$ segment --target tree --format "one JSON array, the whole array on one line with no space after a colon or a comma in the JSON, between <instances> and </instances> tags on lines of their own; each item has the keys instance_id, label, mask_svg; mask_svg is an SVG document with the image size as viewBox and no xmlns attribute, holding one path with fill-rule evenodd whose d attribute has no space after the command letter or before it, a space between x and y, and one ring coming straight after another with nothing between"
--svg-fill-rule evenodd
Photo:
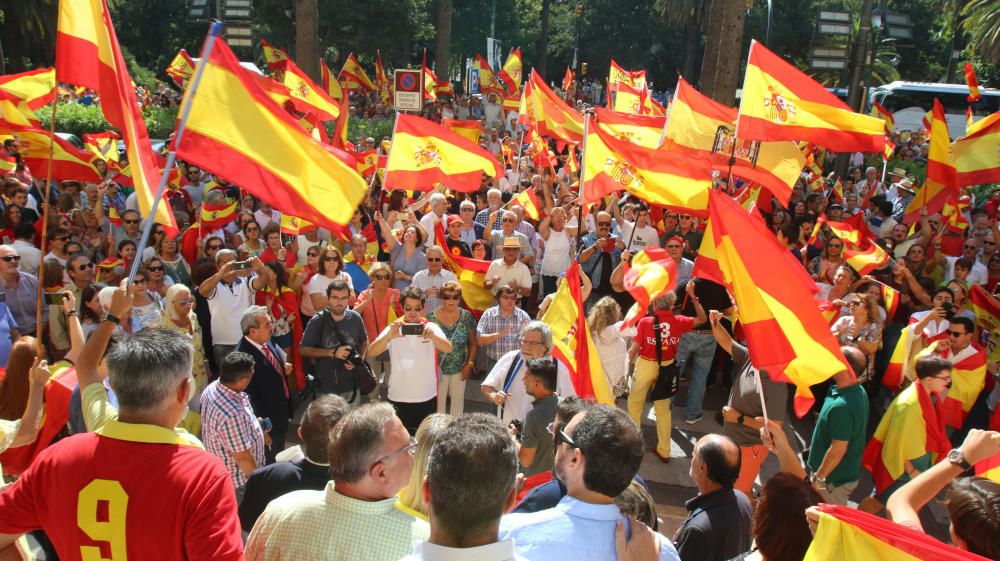
<instances>
[{"instance_id":1,"label":"tree","mask_svg":"<svg viewBox=\"0 0 1000 561\"><path fill-rule=\"evenodd\" d=\"M319 13L318 0L295 0L296 60L297 65L304 70L306 74L316 82L320 83L319 56L319 37L318 33Z\"/></svg>"},{"instance_id":2,"label":"tree","mask_svg":"<svg viewBox=\"0 0 1000 561\"><path fill-rule=\"evenodd\" d=\"M2 24L3 53L9 61L5 69L5 73L15 73L25 71L32 67L50 65L54 60L56 27L57 29L57 0L0 0L0 11L4 16Z\"/></svg>"},{"instance_id":3,"label":"tree","mask_svg":"<svg viewBox=\"0 0 1000 561\"><path fill-rule=\"evenodd\" d=\"M971 0L963 10L964 19L963 27L970 35L970 46L985 62L1000 63L1000 0Z\"/></svg>"},{"instance_id":4,"label":"tree","mask_svg":"<svg viewBox=\"0 0 1000 561\"><path fill-rule=\"evenodd\" d=\"M537 59L534 66L544 76L546 72L549 31L549 22L551 7L551 0L542 0L540 23L540 29L537 41Z\"/></svg>"},{"instance_id":5,"label":"tree","mask_svg":"<svg viewBox=\"0 0 1000 561\"><path fill-rule=\"evenodd\" d=\"M438 0L435 30L435 50L436 72L439 79L450 79L450 55L452 22L454 11L453 0Z\"/></svg>"}]
</instances>

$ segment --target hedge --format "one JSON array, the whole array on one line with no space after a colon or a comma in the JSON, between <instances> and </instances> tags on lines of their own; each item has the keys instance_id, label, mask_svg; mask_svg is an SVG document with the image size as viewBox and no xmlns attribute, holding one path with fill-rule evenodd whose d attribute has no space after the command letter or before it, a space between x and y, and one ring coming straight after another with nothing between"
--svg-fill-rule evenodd
<instances>
[{"instance_id":1,"label":"hedge","mask_svg":"<svg viewBox=\"0 0 1000 561\"><path fill-rule=\"evenodd\" d=\"M106 121L100 108L96 106L86 106L75 103L58 105L56 119L56 131L73 134L82 138L83 134L100 133L109 130L117 130ZM151 139L166 139L173 131L177 116L178 108L149 107L143 110L143 116ZM50 105L35 111L44 129L49 130L52 109Z\"/></svg>"}]
</instances>

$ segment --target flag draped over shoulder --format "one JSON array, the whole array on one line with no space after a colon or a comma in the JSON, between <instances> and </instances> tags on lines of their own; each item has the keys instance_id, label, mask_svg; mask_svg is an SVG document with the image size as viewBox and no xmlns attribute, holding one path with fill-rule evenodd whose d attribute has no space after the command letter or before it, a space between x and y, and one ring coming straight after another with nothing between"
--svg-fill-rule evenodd
<instances>
[{"instance_id":1,"label":"flag draped over shoulder","mask_svg":"<svg viewBox=\"0 0 1000 561\"><path fill-rule=\"evenodd\" d=\"M616 138L634 143L640 146L652 149L658 148L666 120L666 116L636 115L627 115L595 106L596 125Z\"/></svg>"},{"instance_id":2,"label":"flag draped over shoulder","mask_svg":"<svg viewBox=\"0 0 1000 561\"><path fill-rule=\"evenodd\" d=\"M817 507L821 514L818 528L803 561L877 560L882 561L988 561L984 557L960 550L924 533L892 522L883 518L844 506L823 504Z\"/></svg>"},{"instance_id":3,"label":"flag draped over shoulder","mask_svg":"<svg viewBox=\"0 0 1000 561\"><path fill-rule=\"evenodd\" d=\"M237 58L223 41L217 40L205 69L196 95L186 94L181 109L190 105L190 114L184 136L177 150L178 157L220 176L267 202L275 208L293 209L300 217L327 228L346 223L367 191L367 184L355 170L356 162L351 155L315 140L242 69Z\"/></svg>"},{"instance_id":4,"label":"flag draped over shoulder","mask_svg":"<svg viewBox=\"0 0 1000 561\"><path fill-rule=\"evenodd\" d=\"M708 194L712 187L711 170L708 161L686 158L681 154L645 148L629 142L617 139L596 126L589 128L583 158L582 204L593 203L609 193L624 189L649 203L688 210L700 216L705 216L708 206Z\"/></svg>"},{"instance_id":5,"label":"flag draped over shoulder","mask_svg":"<svg viewBox=\"0 0 1000 561\"><path fill-rule=\"evenodd\" d=\"M455 274L462 288L462 297L463 301L470 311L478 318L485 310L494 305L495 298L492 292L485 287L485 275L490 265L490 261L468 258L452 252L447 246L446 241L448 237L440 221L435 227L435 243L441 248L444 255L445 266Z\"/></svg>"},{"instance_id":6,"label":"flag draped over shoulder","mask_svg":"<svg viewBox=\"0 0 1000 561\"><path fill-rule=\"evenodd\" d=\"M883 416L872 438L865 448L861 463L872 475L877 494L881 493L905 473L905 462L914 460L931 452L933 464L937 458L947 453L951 446L946 434L941 405L935 406L921 384L915 382L902 391L892 402Z\"/></svg>"},{"instance_id":7,"label":"flag draped over shoulder","mask_svg":"<svg viewBox=\"0 0 1000 561\"><path fill-rule=\"evenodd\" d=\"M795 409L799 415L804 414L813 402L810 387L848 368L838 343L820 313L813 298L814 284L805 274L800 264L777 240L761 221L752 217L734 199L713 190L709 195L709 211L717 259L727 286L734 297L754 366L777 374L777 379L796 384ZM789 282L798 278L803 282Z\"/></svg>"},{"instance_id":8,"label":"flag draped over shoulder","mask_svg":"<svg viewBox=\"0 0 1000 561\"><path fill-rule=\"evenodd\" d=\"M737 127L737 137L751 140L785 140L808 141L839 152L882 152L884 145L884 124L882 120L866 115L857 114L816 81L754 40L751 44Z\"/></svg>"},{"instance_id":9,"label":"flag draped over shoulder","mask_svg":"<svg viewBox=\"0 0 1000 561\"><path fill-rule=\"evenodd\" d=\"M952 148L952 153L957 171L958 182L960 186L994 183L1000 182L1000 152L996 149L1000 144L1000 112L996 112L975 123L968 128L965 136L956 140Z\"/></svg>"},{"instance_id":10,"label":"flag draped over shoulder","mask_svg":"<svg viewBox=\"0 0 1000 561\"><path fill-rule=\"evenodd\" d=\"M969 299L970 309L975 313L978 325L982 330L981 341L987 353L988 361L993 362L1000 361L1000 301L991 295L980 285L971 285L969 293Z\"/></svg>"},{"instance_id":11,"label":"flag draped over shoulder","mask_svg":"<svg viewBox=\"0 0 1000 561\"><path fill-rule=\"evenodd\" d=\"M577 395L584 399L593 398L597 403L610 405L614 404L613 396L590 332L583 309L582 293L579 262L574 262L567 271L565 277L541 320L551 327L554 348L552 353L567 366Z\"/></svg>"},{"instance_id":12,"label":"flag draped over shoulder","mask_svg":"<svg viewBox=\"0 0 1000 561\"><path fill-rule=\"evenodd\" d=\"M29 109L36 110L53 101L55 93L56 81L56 72L54 68L42 68L31 71L15 74L0 76L0 91L11 95L15 98L25 101Z\"/></svg>"},{"instance_id":13,"label":"flag draped over shoulder","mask_svg":"<svg viewBox=\"0 0 1000 561\"><path fill-rule=\"evenodd\" d=\"M537 73L532 71L525 85L518 112L518 123L532 126L541 134L571 144L579 144L583 137L584 120L581 114L568 105L551 90Z\"/></svg>"},{"instance_id":14,"label":"flag draped over shoulder","mask_svg":"<svg viewBox=\"0 0 1000 561\"><path fill-rule=\"evenodd\" d=\"M468 139L438 124L414 115L399 114L392 140L392 148L388 157L385 189L404 189L429 190L438 182L453 190L467 192L478 190L483 172L492 177L498 177L505 172L495 156Z\"/></svg>"},{"instance_id":15,"label":"flag draped over shoulder","mask_svg":"<svg viewBox=\"0 0 1000 561\"><path fill-rule=\"evenodd\" d=\"M160 176L144 120L140 112L137 97L123 57L105 0L60 0L59 5L56 56L56 74L60 81L94 89L100 95L103 114L109 123L122 132L132 173L132 178L142 216L150 215ZM162 224L170 236L176 236L178 229L170 205L162 204L157 207L155 222Z\"/></svg>"},{"instance_id":16,"label":"flag draped over shoulder","mask_svg":"<svg viewBox=\"0 0 1000 561\"><path fill-rule=\"evenodd\" d=\"M970 344L975 352L963 358L956 359L953 355L948 357L953 364L952 373L952 384L943 403L943 415L945 424L956 429L961 429L971 409L985 386L987 367L987 360L985 351L977 345Z\"/></svg>"}]
</instances>

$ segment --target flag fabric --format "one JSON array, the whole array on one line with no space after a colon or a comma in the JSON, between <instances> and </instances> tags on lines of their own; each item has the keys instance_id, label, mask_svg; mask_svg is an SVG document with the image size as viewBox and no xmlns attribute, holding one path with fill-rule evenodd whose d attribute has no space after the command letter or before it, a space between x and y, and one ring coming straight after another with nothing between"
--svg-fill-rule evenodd
<instances>
[{"instance_id":1,"label":"flag fabric","mask_svg":"<svg viewBox=\"0 0 1000 561\"><path fill-rule=\"evenodd\" d=\"M185 49L181 49L166 69L167 74L181 90L186 89L188 83L194 74L196 65Z\"/></svg>"},{"instance_id":2,"label":"flag fabric","mask_svg":"<svg viewBox=\"0 0 1000 561\"><path fill-rule=\"evenodd\" d=\"M920 212L922 208L926 208L929 215L941 213L945 204L953 194L957 191L943 184L928 180L923 186L919 188L914 198L905 210L903 222L910 225L915 225L920 223L922 216Z\"/></svg>"},{"instance_id":3,"label":"flag fabric","mask_svg":"<svg viewBox=\"0 0 1000 561\"><path fill-rule=\"evenodd\" d=\"M843 255L848 264L862 277L870 274L870 273L883 267L889 262L890 256L878 245L872 240L869 239L860 245L853 245L848 242L844 242Z\"/></svg>"},{"instance_id":4,"label":"flag fabric","mask_svg":"<svg viewBox=\"0 0 1000 561\"><path fill-rule=\"evenodd\" d=\"M634 299L640 311L645 312L656 298L674 289L677 283L676 263L665 250L659 247L652 246L644 249L633 256L630 263L627 262L623 281L625 288ZM636 322L645 314L636 314Z\"/></svg>"},{"instance_id":5,"label":"flag fabric","mask_svg":"<svg viewBox=\"0 0 1000 561\"><path fill-rule=\"evenodd\" d=\"M496 76L488 62L482 56L477 54L473 62L474 67L478 70L480 91L485 95L492 93L500 95L504 95L504 86Z\"/></svg>"},{"instance_id":6,"label":"flag fabric","mask_svg":"<svg viewBox=\"0 0 1000 561\"><path fill-rule=\"evenodd\" d=\"M586 140L586 148L583 153L581 196L581 204L588 204L599 200L607 194L624 189L649 203L688 211L699 216L705 216L708 206L708 194L712 187L711 169L708 161L686 158L681 154L645 148L613 137L598 127L590 127Z\"/></svg>"},{"instance_id":7,"label":"flag fabric","mask_svg":"<svg viewBox=\"0 0 1000 561\"><path fill-rule=\"evenodd\" d=\"M737 149L733 152L731 135L727 135L727 141L713 153L719 128L732 132L738 113L737 109L723 105L700 93L683 79L679 77L664 134L663 150L686 149L693 152L692 156L709 160L715 170L728 175L730 154L734 155L736 160L731 168L734 176L765 186L783 205L787 205L794 185L799 178L805 163L805 157L795 144L787 141L775 142L760 142L754 162L750 143L737 141Z\"/></svg>"},{"instance_id":8,"label":"flag fabric","mask_svg":"<svg viewBox=\"0 0 1000 561\"><path fill-rule=\"evenodd\" d=\"M941 213L945 227L950 233L963 234L969 228L970 224L965 215L970 205L970 200L968 196L964 195L960 197L955 193L951 193L951 195L945 203Z\"/></svg>"},{"instance_id":9,"label":"flag fabric","mask_svg":"<svg viewBox=\"0 0 1000 561\"><path fill-rule=\"evenodd\" d=\"M966 110L965 116L966 130L973 125L974 121L974 115L971 105Z\"/></svg>"},{"instance_id":10,"label":"flag fabric","mask_svg":"<svg viewBox=\"0 0 1000 561\"><path fill-rule=\"evenodd\" d=\"M613 99L612 108L614 111L626 114L641 114L643 110L642 90L630 86L624 83L611 83L608 93Z\"/></svg>"},{"instance_id":11,"label":"flag fabric","mask_svg":"<svg viewBox=\"0 0 1000 561\"><path fill-rule=\"evenodd\" d=\"M448 78L437 80L435 84L435 94L439 96L454 96L454 85Z\"/></svg>"},{"instance_id":12,"label":"flag fabric","mask_svg":"<svg viewBox=\"0 0 1000 561\"><path fill-rule=\"evenodd\" d=\"M567 366L577 395L583 399L594 399L598 404L614 405L614 399L584 314L579 262L574 262L566 272L565 281L560 286L541 320L551 328L554 348L552 354Z\"/></svg>"},{"instance_id":13,"label":"flag fabric","mask_svg":"<svg viewBox=\"0 0 1000 561\"><path fill-rule=\"evenodd\" d=\"M892 561L988 561L984 557L956 548L920 531L894 523L884 518L863 512L857 509L836 505L822 504L817 507L821 514L818 528L803 561L839 561L848 559Z\"/></svg>"},{"instance_id":14,"label":"flag fabric","mask_svg":"<svg viewBox=\"0 0 1000 561\"><path fill-rule=\"evenodd\" d=\"M71 180L98 183L103 179L94 165L97 156L87 150L80 149L57 135L50 139L48 131L26 127L15 127L8 124L0 123L0 132L8 133L17 140L19 152L24 162L36 177L47 177L49 173L49 151L52 144L53 151L51 175L55 181Z\"/></svg>"},{"instance_id":15,"label":"flag fabric","mask_svg":"<svg viewBox=\"0 0 1000 561\"><path fill-rule=\"evenodd\" d=\"M311 222L291 215L286 213L282 213L280 224L280 232L289 235L298 235L315 229L315 226Z\"/></svg>"},{"instance_id":16,"label":"flag fabric","mask_svg":"<svg viewBox=\"0 0 1000 561\"><path fill-rule=\"evenodd\" d=\"M353 83L360 87L366 91L371 92L376 89L374 84L367 75L352 52L345 61L340 74L339 79L345 81L349 84ZM354 89L348 85L347 89Z\"/></svg>"},{"instance_id":17,"label":"flag fabric","mask_svg":"<svg viewBox=\"0 0 1000 561\"><path fill-rule=\"evenodd\" d=\"M877 494L881 493L905 473L904 464L931 453L932 457L931 464L935 463L938 457L943 457L951 448L945 429L943 413L940 400L936 407L921 383L913 383L901 392L891 403L880 421L872 438L865 447L861 463L872 475Z\"/></svg>"},{"instance_id":18,"label":"flag fabric","mask_svg":"<svg viewBox=\"0 0 1000 561\"><path fill-rule=\"evenodd\" d=\"M13 156L9 156L5 154L0 154L0 173L12 173L16 171L17 165L17 159Z\"/></svg>"},{"instance_id":19,"label":"flag fabric","mask_svg":"<svg viewBox=\"0 0 1000 561\"><path fill-rule=\"evenodd\" d=\"M655 149L659 147L663 129L666 123L666 117L647 115L628 115L595 106L596 125L616 138L630 142L648 148Z\"/></svg>"},{"instance_id":20,"label":"flag fabric","mask_svg":"<svg viewBox=\"0 0 1000 561\"><path fill-rule=\"evenodd\" d=\"M646 79L645 70L631 71L623 69L613 58L610 62L608 85L623 84L636 90L641 89L646 83Z\"/></svg>"},{"instance_id":21,"label":"flag fabric","mask_svg":"<svg viewBox=\"0 0 1000 561\"><path fill-rule=\"evenodd\" d=\"M896 147L894 143L887 137L885 140L885 145L884 150L882 156L883 161L887 163ZM865 202L867 203L868 198ZM874 190L871 191L874 193Z\"/></svg>"},{"instance_id":22,"label":"flag fabric","mask_svg":"<svg viewBox=\"0 0 1000 561\"><path fill-rule=\"evenodd\" d=\"M579 144L583 138L583 128L584 121L581 114L568 105L551 90L537 73L532 72L525 84L518 111L518 124L534 126L539 134L559 140L568 144Z\"/></svg>"},{"instance_id":23,"label":"flag fabric","mask_svg":"<svg viewBox=\"0 0 1000 561\"><path fill-rule=\"evenodd\" d=\"M907 327L901 331L901 334L891 355L882 379L882 385L894 392L898 390L910 365L910 361L911 349L915 339L914 335L911 328ZM888 300L886 300L887 306L887 319L891 319L894 316L888 315ZM886 291L883 287L883 297Z\"/></svg>"},{"instance_id":24,"label":"flag fabric","mask_svg":"<svg viewBox=\"0 0 1000 561\"><path fill-rule=\"evenodd\" d=\"M715 239L711 221L709 219L706 223L702 239L692 272L692 276L696 278L703 278L720 285L725 285L725 278L718 262L718 258L716 251Z\"/></svg>"},{"instance_id":25,"label":"flag fabric","mask_svg":"<svg viewBox=\"0 0 1000 561\"><path fill-rule=\"evenodd\" d=\"M547 142L532 127L528 127L524 135L524 143L526 147L524 152L534 163L536 168L549 168L553 167L554 163L549 151ZM510 154L509 160L512 167L516 167L513 154ZM510 150L506 145L501 145L506 154Z\"/></svg>"},{"instance_id":26,"label":"flag fabric","mask_svg":"<svg viewBox=\"0 0 1000 561\"><path fill-rule=\"evenodd\" d=\"M134 86L129 76L105 0L61 0L59 4L56 52L56 74L60 81L94 89L100 95L102 112L109 123L122 132L126 145L127 157L132 170L132 178L141 213L145 217L150 215L160 176L160 169L156 162L145 123L141 114ZM160 204L153 219L164 227L168 236L176 236L178 229L170 205Z\"/></svg>"},{"instance_id":27,"label":"flag fabric","mask_svg":"<svg viewBox=\"0 0 1000 561\"><path fill-rule=\"evenodd\" d=\"M996 112L968 127L965 136L956 140L952 148L952 152L957 173L958 182L960 186L995 183L1000 183L1000 158L995 147L1000 146L1000 112Z\"/></svg>"},{"instance_id":28,"label":"flag fabric","mask_svg":"<svg viewBox=\"0 0 1000 561\"><path fill-rule=\"evenodd\" d=\"M108 210L108 214L107 218L111 224L117 227L123 226L123 220L119 213L114 205L110 205Z\"/></svg>"},{"instance_id":29,"label":"flag fabric","mask_svg":"<svg viewBox=\"0 0 1000 561\"><path fill-rule=\"evenodd\" d=\"M5 92L0 92L0 119L9 126L24 127L42 129L42 125L33 111L29 108L24 100L18 99Z\"/></svg>"},{"instance_id":30,"label":"flag fabric","mask_svg":"<svg viewBox=\"0 0 1000 561\"><path fill-rule=\"evenodd\" d=\"M11 95L17 99L23 100L32 111L36 110L53 101L55 95L56 81L56 72L54 68L42 68L16 74L0 76L0 91Z\"/></svg>"},{"instance_id":31,"label":"flag fabric","mask_svg":"<svg viewBox=\"0 0 1000 561\"><path fill-rule=\"evenodd\" d=\"M895 128L894 114L879 103L875 102L872 109L872 116L882 119L885 124L885 131L887 134L891 134Z\"/></svg>"},{"instance_id":32,"label":"flag fabric","mask_svg":"<svg viewBox=\"0 0 1000 561\"><path fill-rule=\"evenodd\" d=\"M438 124L414 115L399 114L395 126L384 185L385 189L431 190L436 183L441 183L454 191L471 192L479 189L483 173L496 178L503 174L504 170L493 154L462 136Z\"/></svg>"},{"instance_id":33,"label":"flag fabric","mask_svg":"<svg viewBox=\"0 0 1000 561\"><path fill-rule=\"evenodd\" d=\"M936 97L932 111L933 116L930 129L930 145L927 164L927 182L936 182L957 191L959 187L957 173L950 155L951 145L944 108Z\"/></svg>"},{"instance_id":34,"label":"flag fabric","mask_svg":"<svg viewBox=\"0 0 1000 561\"><path fill-rule=\"evenodd\" d=\"M522 81L522 67L523 69L520 47L511 50L505 63L498 73L498 77L504 85L507 95L514 95L519 91Z\"/></svg>"},{"instance_id":35,"label":"flag fabric","mask_svg":"<svg viewBox=\"0 0 1000 561\"><path fill-rule=\"evenodd\" d=\"M856 113L816 81L754 40L751 44L736 131L737 137L752 140L766 141L785 140L805 140L839 152L882 152L885 123L880 119Z\"/></svg>"},{"instance_id":36,"label":"flag fabric","mask_svg":"<svg viewBox=\"0 0 1000 561\"><path fill-rule=\"evenodd\" d=\"M64 429L70 415L70 402L74 387L78 385L75 367L61 367L60 362L50 365L55 374L44 386L43 400L45 404L44 414L36 437L33 442L20 446L6 449L0 456L4 475L19 475L29 468L38 454L47 448Z\"/></svg>"},{"instance_id":37,"label":"flag fabric","mask_svg":"<svg viewBox=\"0 0 1000 561\"><path fill-rule=\"evenodd\" d=\"M1000 454L997 455L982 461L975 465L975 472L977 476L983 477L991 480L1000 483ZM990 430L996 430L992 426Z\"/></svg>"},{"instance_id":38,"label":"flag fabric","mask_svg":"<svg viewBox=\"0 0 1000 561\"><path fill-rule=\"evenodd\" d=\"M119 162L119 157L118 140L120 139L120 135L113 131L107 131L103 133L87 134L82 135L85 148L92 152L105 162Z\"/></svg>"},{"instance_id":39,"label":"flag fabric","mask_svg":"<svg viewBox=\"0 0 1000 561\"><path fill-rule=\"evenodd\" d=\"M494 305L496 300L492 292L485 287L485 275L490 265L490 261L473 259L452 253L446 244L447 236L442 225L439 221L435 226L435 242L443 251L445 262L445 266L455 274L462 288L462 299L468 309L478 318L487 309Z\"/></svg>"},{"instance_id":40,"label":"flag fabric","mask_svg":"<svg viewBox=\"0 0 1000 561\"><path fill-rule=\"evenodd\" d=\"M524 209L526 215L532 219L537 221L539 219L541 206L536 195L534 186L532 186L513 197L511 201L511 206L517 205Z\"/></svg>"},{"instance_id":41,"label":"flag fabric","mask_svg":"<svg viewBox=\"0 0 1000 561\"><path fill-rule=\"evenodd\" d=\"M320 64L322 86L328 97L333 100L339 101L345 96L339 81L333 78L332 74L327 66L323 61Z\"/></svg>"},{"instance_id":42,"label":"flag fabric","mask_svg":"<svg viewBox=\"0 0 1000 561\"><path fill-rule=\"evenodd\" d=\"M882 298L885 305L887 321L891 321L895 314L899 304L899 291L886 284L880 282L879 285Z\"/></svg>"},{"instance_id":43,"label":"flag fabric","mask_svg":"<svg viewBox=\"0 0 1000 561\"><path fill-rule=\"evenodd\" d=\"M1000 361L1000 301L979 285L971 285L969 292L969 299L970 309L976 314L977 324L982 330L981 342L986 350L990 362Z\"/></svg>"},{"instance_id":44,"label":"flag fabric","mask_svg":"<svg viewBox=\"0 0 1000 561\"><path fill-rule=\"evenodd\" d=\"M384 105L388 107L392 105L392 82L388 77L381 58L380 50L377 50L376 63L376 70L375 87L377 95Z\"/></svg>"},{"instance_id":45,"label":"flag fabric","mask_svg":"<svg viewBox=\"0 0 1000 561\"><path fill-rule=\"evenodd\" d=\"M321 119L311 112L303 115L297 122L301 126L316 140L325 143L329 143L330 140Z\"/></svg>"},{"instance_id":46,"label":"flag fabric","mask_svg":"<svg viewBox=\"0 0 1000 561\"><path fill-rule=\"evenodd\" d=\"M301 113L312 113L323 121L327 121L337 119L342 111L337 101L331 98L326 91L310 79L291 59L281 62L279 68L281 78L279 82L289 89L290 100L297 111Z\"/></svg>"},{"instance_id":47,"label":"flag fabric","mask_svg":"<svg viewBox=\"0 0 1000 561\"><path fill-rule=\"evenodd\" d=\"M984 349L973 343L963 352L957 356L949 350L940 355L952 363L952 383L943 402L942 413L945 425L957 429L961 428L973 405L985 387L987 363L987 357ZM929 355L936 350L940 342L936 342L918 355Z\"/></svg>"},{"instance_id":48,"label":"flag fabric","mask_svg":"<svg viewBox=\"0 0 1000 561\"><path fill-rule=\"evenodd\" d=\"M574 77L573 73L568 66L562 82L562 88L564 91L568 91L572 85Z\"/></svg>"},{"instance_id":49,"label":"flag fabric","mask_svg":"<svg viewBox=\"0 0 1000 561\"><path fill-rule=\"evenodd\" d=\"M720 192L709 191L709 211L718 263L738 310L738 317L743 327L754 365L774 374L777 379L796 385L795 410L800 417L813 403L810 387L848 368L839 344L821 315L814 301L815 285L792 254L780 244L762 221L752 217L732 198Z\"/></svg>"},{"instance_id":50,"label":"flag fabric","mask_svg":"<svg viewBox=\"0 0 1000 561\"><path fill-rule=\"evenodd\" d=\"M315 140L242 69L237 58L223 41L218 39L203 74L197 95L186 94L181 109L190 105L190 114L183 140L177 151L178 157L224 178L279 209L292 209L300 217L327 228L349 221L356 207L367 192L367 184L355 170L356 161L349 154Z\"/></svg>"},{"instance_id":51,"label":"flag fabric","mask_svg":"<svg viewBox=\"0 0 1000 561\"><path fill-rule=\"evenodd\" d=\"M477 144L478 146L479 140L483 133L481 122L477 120L461 120L445 118L441 120L441 125Z\"/></svg>"},{"instance_id":52,"label":"flag fabric","mask_svg":"<svg viewBox=\"0 0 1000 561\"><path fill-rule=\"evenodd\" d=\"M261 44L266 63L270 70L274 71L278 69L284 61L290 60L290 58L284 50L270 45L266 40L261 39Z\"/></svg>"},{"instance_id":53,"label":"flag fabric","mask_svg":"<svg viewBox=\"0 0 1000 561\"><path fill-rule=\"evenodd\" d=\"M975 71L971 63L967 62L964 66L964 73L969 92L967 99L970 103L978 102L982 97L982 93L979 87L978 81L975 74Z\"/></svg>"},{"instance_id":54,"label":"flag fabric","mask_svg":"<svg viewBox=\"0 0 1000 561\"><path fill-rule=\"evenodd\" d=\"M423 95L425 101L433 102L437 100L437 96L438 80L434 72L427 66L426 59L426 49L423 54L422 69L422 75L424 83L424 88Z\"/></svg>"},{"instance_id":55,"label":"flag fabric","mask_svg":"<svg viewBox=\"0 0 1000 561\"><path fill-rule=\"evenodd\" d=\"M220 228L232 222L236 219L236 213L239 201L233 201L230 203L218 205L203 204L200 216L201 227L213 230Z\"/></svg>"},{"instance_id":56,"label":"flag fabric","mask_svg":"<svg viewBox=\"0 0 1000 561\"><path fill-rule=\"evenodd\" d=\"M348 101L349 96L343 95L340 101L341 106L338 110L339 116L336 122L335 128L331 142L333 146L345 151L349 149L348 132L348 123L350 116Z\"/></svg>"}]
</instances>

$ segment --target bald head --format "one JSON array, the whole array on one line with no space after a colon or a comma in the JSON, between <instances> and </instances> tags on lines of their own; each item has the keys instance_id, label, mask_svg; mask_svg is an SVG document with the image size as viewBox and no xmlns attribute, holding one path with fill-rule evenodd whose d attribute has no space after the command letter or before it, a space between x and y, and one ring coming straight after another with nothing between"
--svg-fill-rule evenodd
<instances>
[{"instance_id":1,"label":"bald head","mask_svg":"<svg viewBox=\"0 0 1000 561\"><path fill-rule=\"evenodd\" d=\"M741 467L741 456L739 447L734 440L727 436L720 434L708 434L700 439L697 443L693 455L692 470L698 469L703 472L697 475L692 474L699 488L705 486L703 479L707 479L714 486L725 488L732 488L738 478Z\"/></svg>"}]
</instances>

